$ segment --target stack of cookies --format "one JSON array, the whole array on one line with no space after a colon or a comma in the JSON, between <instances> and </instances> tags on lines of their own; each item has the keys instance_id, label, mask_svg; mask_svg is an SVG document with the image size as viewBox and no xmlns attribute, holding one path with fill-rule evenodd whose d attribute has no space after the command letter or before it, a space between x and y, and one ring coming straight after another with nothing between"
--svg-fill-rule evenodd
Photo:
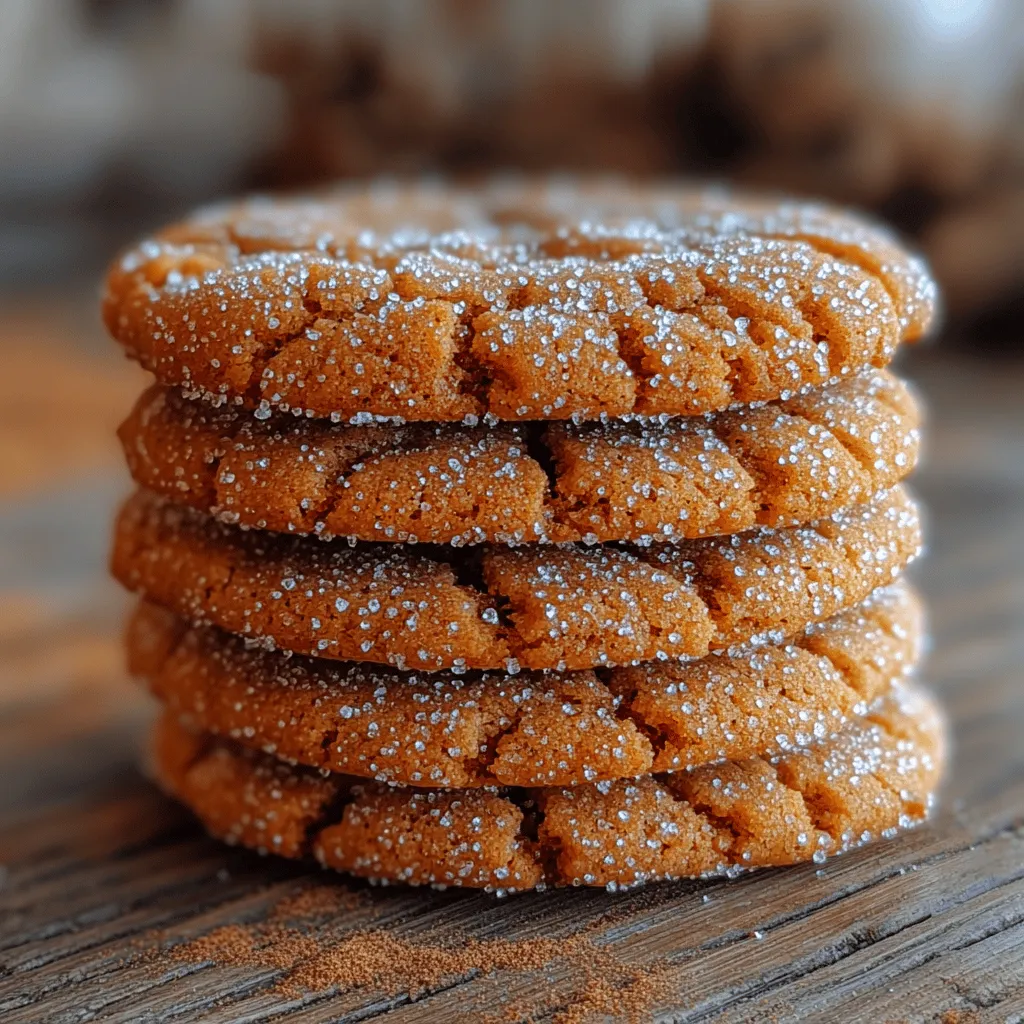
<instances>
[{"instance_id":1,"label":"stack of cookies","mask_svg":"<svg viewBox=\"0 0 1024 1024\"><path fill-rule=\"evenodd\" d=\"M112 571L140 600L127 633L130 665L164 706L150 750L156 778L224 840L385 882L480 887L506 892L560 884L610 887L821 859L921 822L931 808L943 758L941 716L911 678L922 644L922 607L901 574L921 547L918 511L901 483L917 460L920 411L912 392L886 369L900 342L922 335L933 313L934 288L923 267L879 228L829 208L702 191L502 182L475 188L373 186L309 200L254 200L206 211L138 245L111 269L105 301L105 321L116 340L156 378L119 431L137 489L116 522Z\"/></svg>"}]
</instances>

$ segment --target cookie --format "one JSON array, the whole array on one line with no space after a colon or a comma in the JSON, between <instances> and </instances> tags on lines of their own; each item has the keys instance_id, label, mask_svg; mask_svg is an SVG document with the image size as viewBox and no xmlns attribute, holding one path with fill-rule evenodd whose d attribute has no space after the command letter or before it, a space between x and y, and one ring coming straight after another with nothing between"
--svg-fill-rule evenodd
<instances>
[{"instance_id":1,"label":"cookie","mask_svg":"<svg viewBox=\"0 0 1024 1024\"><path fill-rule=\"evenodd\" d=\"M541 789L412 790L294 767L231 743L187 730L170 714L161 719L153 740L153 762L158 781L197 815L211 833L229 842L288 857L314 856L325 866L382 882L487 888L501 893L553 885L588 885L617 889L661 879L701 876L823 859L922 822L931 808L944 759L943 725L937 708L922 691L901 687L868 715L831 740L770 759L752 758L635 780Z\"/></svg>"},{"instance_id":2,"label":"cookie","mask_svg":"<svg viewBox=\"0 0 1024 1024\"><path fill-rule=\"evenodd\" d=\"M935 288L922 264L902 251L884 230L825 207L682 189L514 188L497 184L477 190L349 187L321 200L257 200L215 209L166 230L125 254L108 273L104 319L115 339L163 384L184 386L192 395L241 403L267 417L275 409L320 418L440 421L586 419L634 413L688 415L787 396L890 361L900 339L920 336L932 317Z\"/></svg>"},{"instance_id":3,"label":"cookie","mask_svg":"<svg viewBox=\"0 0 1024 1024\"><path fill-rule=\"evenodd\" d=\"M287 533L346 536L354 540L455 544L674 540L804 523L873 496L899 482L917 463L920 413L906 385L883 370L862 373L831 387L764 406L670 421L573 424L506 424L489 428L457 425L337 425L280 414L262 421L235 407L214 408L158 386L144 393L119 432L131 474L143 486L229 523Z\"/></svg>"},{"instance_id":4,"label":"cookie","mask_svg":"<svg viewBox=\"0 0 1024 1024\"><path fill-rule=\"evenodd\" d=\"M577 669L706 655L710 651L750 642L778 641L861 601L876 587L892 582L921 547L918 510L899 486L871 504L854 506L805 526L629 549L609 546L439 548L345 544L238 530L142 490L121 511L115 534L111 571L125 586L197 623L205 622L280 649L338 659L391 664L404 669Z\"/></svg>"},{"instance_id":5,"label":"cookie","mask_svg":"<svg viewBox=\"0 0 1024 1024\"><path fill-rule=\"evenodd\" d=\"M863 605L798 634L789 644L706 658L689 663L656 663L591 672L452 675L448 673L419 675L254 650L239 639L207 627L192 628L174 614L144 601L135 612L128 633L129 668L147 681L151 692L192 729L236 740L240 745L319 769L413 786L452 787L573 785L683 769L720 760L772 755L834 736L913 668L920 654L922 620L920 602L904 583L875 592Z\"/></svg>"}]
</instances>

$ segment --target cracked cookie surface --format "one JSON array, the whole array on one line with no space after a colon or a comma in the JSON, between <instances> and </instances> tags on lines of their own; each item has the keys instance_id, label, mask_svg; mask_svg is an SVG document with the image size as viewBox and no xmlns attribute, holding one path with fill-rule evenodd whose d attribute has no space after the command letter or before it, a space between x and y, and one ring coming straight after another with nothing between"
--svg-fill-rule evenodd
<instances>
[{"instance_id":1,"label":"cracked cookie surface","mask_svg":"<svg viewBox=\"0 0 1024 1024\"><path fill-rule=\"evenodd\" d=\"M903 583L877 591L858 607L807 629L782 646L767 646L732 655L714 655L689 663L648 663L639 667L565 673L410 674L364 665L347 665L247 648L242 640L208 627L191 627L172 613L143 601L135 612L128 633L129 667L184 724L292 762L380 781L421 787L534 786L572 785L689 768L710 762L773 755L831 737L870 707L915 666L920 654L923 618L918 598Z\"/></svg>"},{"instance_id":2,"label":"cracked cookie surface","mask_svg":"<svg viewBox=\"0 0 1024 1024\"><path fill-rule=\"evenodd\" d=\"M945 756L943 723L937 707L922 690L899 686L877 708L832 739L773 758L750 758L635 780L538 789L415 790L292 767L276 759L185 728L173 717L165 714L154 733L151 761L163 787L191 808L211 833L229 842L288 857L315 856L324 866L379 881L480 888L507 892L556 885L588 885L618 889L661 879L714 875L737 870L822 860L873 840L890 837L923 821L932 807Z\"/></svg>"},{"instance_id":3,"label":"cracked cookie surface","mask_svg":"<svg viewBox=\"0 0 1024 1024\"><path fill-rule=\"evenodd\" d=\"M416 671L482 669L575 669L697 657L739 644L777 642L862 601L877 587L892 583L921 547L920 524L915 505L899 485L871 504L853 506L804 526L635 548L562 546L436 548L330 542L240 530L141 490L122 509L115 532L111 571L122 584L196 623L208 623L274 648L340 660L376 662Z\"/></svg>"},{"instance_id":4,"label":"cracked cookie surface","mask_svg":"<svg viewBox=\"0 0 1024 1024\"><path fill-rule=\"evenodd\" d=\"M604 188L582 182L574 189L497 183L474 190L441 187L349 188L318 200L252 200L208 210L137 245L110 269L104 301L104 320L114 337L164 384L184 386L193 395L245 404L266 417L274 409L342 420L382 417L421 421L585 419L634 413L688 415L784 397L890 361L899 341L922 335L934 315L935 287L922 263L902 250L887 230L839 210L811 204L681 188Z\"/></svg>"},{"instance_id":5,"label":"cracked cookie surface","mask_svg":"<svg viewBox=\"0 0 1024 1024\"><path fill-rule=\"evenodd\" d=\"M377 541L466 544L675 540L804 523L871 497L899 482L916 465L921 413L907 386L886 371L872 371L782 402L710 415L659 421L570 424L502 424L490 428L443 424L349 426L279 414L265 421L235 407L214 408L158 386L146 391L118 432L134 479L142 486L229 523L280 532Z\"/></svg>"}]
</instances>

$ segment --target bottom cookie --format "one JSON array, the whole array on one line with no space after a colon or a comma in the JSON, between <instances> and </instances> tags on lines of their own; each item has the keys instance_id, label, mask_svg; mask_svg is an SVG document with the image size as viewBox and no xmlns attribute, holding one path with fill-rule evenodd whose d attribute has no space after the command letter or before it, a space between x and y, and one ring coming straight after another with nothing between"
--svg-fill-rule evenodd
<instances>
[{"instance_id":1,"label":"bottom cookie","mask_svg":"<svg viewBox=\"0 0 1024 1024\"><path fill-rule=\"evenodd\" d=\"M705 766L688 772L564 788L444 790L410 790L293 766L208 735L189 732L170 714L160 719L153 735L153 766L159 782L193 811L212 834L232 843L293 858L313 855L325 866L380 882L483 888L501 893L555 885L603 886L613 890L655 880L720 874L736 870L822 860L876 838L887 838L924 820L932 806L944 758L944 731L940 712L930 697L915 687L900 687L874 712L831 741L769 760L754 758Z\"/></svg>"}]
</instances>

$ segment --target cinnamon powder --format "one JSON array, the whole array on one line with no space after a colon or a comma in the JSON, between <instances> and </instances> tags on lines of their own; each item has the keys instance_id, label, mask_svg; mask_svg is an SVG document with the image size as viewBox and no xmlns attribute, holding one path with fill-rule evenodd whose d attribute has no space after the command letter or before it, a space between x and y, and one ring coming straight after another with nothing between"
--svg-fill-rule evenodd
<instances>
[{"instance_id":1,"label":"cinnamon powder","mask_svg":"<svg viewBox=\"0 0 1024 1024\"><path fill-rule=\"evenodd\" d=\"M368 902L363 896L334 886L315 884L277 901L262 921L224 926L168 950L173 959L196 966L207 964L278 972L272 988L286 999L321 993L341 994L363 989L414 1000L461 979L488 978L501 972L528 973L554 968L569 981L569 988L537 986L526 1000L504 1002L508 988L495 977L492 1021L528 1020L538 1013L553 1012L555 1024L583 1024L598 1015L636 1022L649 1019L654 1006L672 995L665 966L629 964L592 939L587 930L566 936L517 940L450 937L432 941L427 934L408 939L382 927L372 927L338 936L330 931L342 911L365 910Z\"/></svg>"}]
</instances>

